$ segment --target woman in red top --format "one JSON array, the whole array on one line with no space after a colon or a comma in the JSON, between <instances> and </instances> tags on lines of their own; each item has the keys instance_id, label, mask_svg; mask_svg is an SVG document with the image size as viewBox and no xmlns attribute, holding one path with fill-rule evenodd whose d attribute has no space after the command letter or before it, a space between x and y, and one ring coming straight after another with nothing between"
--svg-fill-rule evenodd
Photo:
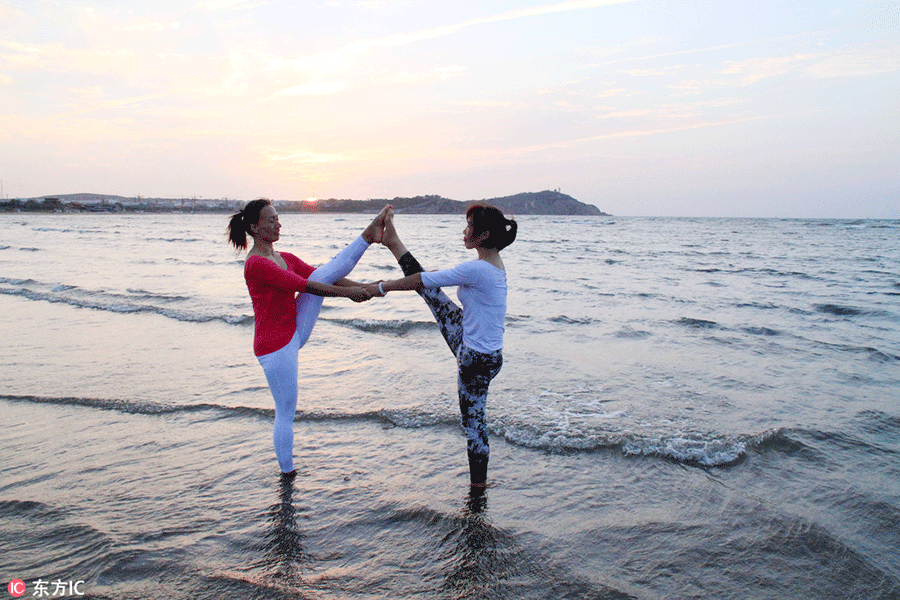
<instances>
[{"instance_id":1,"label":"woman in red top","mask_svg":"<svg viewBox=\"0 0 900 600\"><path fill-rule=\"evenodd\" d=\"M391 206L386 206L360 236L325 265L315 269L290 253L275 251L273 245L280 238L280 224L276 210L268 199L250 201L243 210L232 216L228 228L229 241L239 250L246 250L248 234L254 241L245 264L245 278L253 304L255 325L254 352L263 368L276 406L273 438L277 457L283 476L292 477L296 475L293 463L293 421L296 410L298 391L298 351L306 343L318 317L323 297L345 297L361 303L372 297L361 284L346 278L371 243L382 241L385 217L391 212Z\"/></svg>"}]
</instances>

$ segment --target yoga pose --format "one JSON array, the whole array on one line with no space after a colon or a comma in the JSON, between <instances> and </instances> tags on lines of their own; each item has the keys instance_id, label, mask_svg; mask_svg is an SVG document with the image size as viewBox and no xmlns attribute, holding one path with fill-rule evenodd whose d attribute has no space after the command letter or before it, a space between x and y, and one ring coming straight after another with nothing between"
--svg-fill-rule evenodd
<instances>
[{"instance_id":1,"label":"yoga pose","mask_svg":"<svg viewBox=\"0 0 900 600\"><path fill-rule=\"evenodd\" d=\"M270 201L263 199L249 202L244 209L231 217L228 229L229 240L239 251L247 248L247 234L253 238L253 245L245 262L244 275L253 304L255 328L254 351L265 373L276 407L273 437L276 455L283 476L291 478L296 475L293 460L293 423L298 397L298 351L307 342L317 319L324 297L345 297L357 302L367 301L372 295L362 284L346 279L370 244L382 240L385 219L392 209L387 205L362 233L328 263L318 268L312 267L290 253L275 251L273 245L280 237L280 224L276 210Z\"/></svg>"},{"instance_id":2,"label":"yoga pose","mask_svg":"<svg viewBox=\"0 0 900 600\"><path fill-rule=\"evenodd\" d=\"M468 209L463 239L466 249L476 249L479 258L446 270L425 272L400 239L394 227L392 213L386 216L382 243L390 249L403 271L405 278L367 285L367 289L374 295L383 295L390 291L415 290L425 301L431 310L447 343L457 359L459 401L463 427L466 433L471 486L481 489L486 484L489 449L485 418L485 406L489 384L501 369L507 293L506 272L499 252L515 240L517 229L516 221L505 218L499 208L477 203ZM441 286L458 286L459 307L440 290Z\"/></svg>"}]
</instances>

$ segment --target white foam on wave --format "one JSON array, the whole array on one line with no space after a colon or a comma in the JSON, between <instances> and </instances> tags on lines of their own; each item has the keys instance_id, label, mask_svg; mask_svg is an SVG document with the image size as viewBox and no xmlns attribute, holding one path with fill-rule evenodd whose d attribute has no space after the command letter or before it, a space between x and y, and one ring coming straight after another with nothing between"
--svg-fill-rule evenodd
<instances>
[{"instance_id":1,"label":"white foam on wave","mask_svg":"<svg viewBox=\"0 0 900 600\"><path fill-rule=\"evenodd\" d=\"M705 467L720 467L734 464L745 457L748 443L743 439L709 433L680 432L672 428L672 421L658 421L654 424L632 421L627 410L621 409L594 412L589 415L565 410L546 410L535 420L509 415L496 415L489 423L489 431L514 445L557 453L617 450L626 456L639 456L663 458L686 464Z\"/></svg>"},{"instance_id":2,"label":"white foam on wave","mask_svg":"<svg viewBox=\"0 0 900 600\"><path fill-rule=\"evenodd\" d=\"M681 437L677 437L650 439L635 439L629 440L623 444L623 450L626 455L658 456L672 459L682 463L695 464L708 467L726 466L735 463L743 458L746 453L746 443L742 441L736 441L716 438L708 439L696 437Z\"/></svg>"}]
</instances>

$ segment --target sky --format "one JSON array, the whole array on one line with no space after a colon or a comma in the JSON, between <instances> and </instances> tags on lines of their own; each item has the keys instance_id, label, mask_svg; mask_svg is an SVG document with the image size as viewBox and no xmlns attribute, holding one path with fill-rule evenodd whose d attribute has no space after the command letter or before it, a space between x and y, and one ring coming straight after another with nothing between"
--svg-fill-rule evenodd
<instances>
[{"instance_id":1,"label":"sky","mask_svg":"<svg viewBox=\"0 0 900 600\"><path fill-rule=\"evenodd\" d=\"M460 201L555 189L617 216L651 216L814 218L900 218L900 1L682 0L342 0L293 2L273 0L0 0L0 178L4 198L23 198L85 192L126 196L298 200L313 198L387 198L434 194Z\"/></svg>"}]
</instances>

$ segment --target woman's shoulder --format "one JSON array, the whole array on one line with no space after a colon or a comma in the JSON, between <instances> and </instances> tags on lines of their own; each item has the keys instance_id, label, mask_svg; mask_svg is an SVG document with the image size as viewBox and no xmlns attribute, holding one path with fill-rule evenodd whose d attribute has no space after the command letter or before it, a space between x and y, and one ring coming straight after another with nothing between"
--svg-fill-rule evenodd
<instances>
[{"instance_id":1,"label":"woman's shoulder","mask_svg":"<svg viewBox=\"0 0 900 600\"><path fill-rule=\"evenodd\" d=\"M487 274L492 277L505 276L506 271L501 262L500 265L490 261L482 259L477 259L463 264L471 264L471 269Z\"/></svg>"},{"instance_id":2,"label":"woman's shoulder","mask_svg":"<svg viewBox=\"0 0 900 600\"><path fill-rule=\"evenodd\" d=\"M459 264L456 268L467 280L476 285L485 285L494 286L501 283L505 283L506 279L506 271L493 263L480 259L476 259Z\"/></svg>"},{"instance_id":3,"label":"woman's shoulder","mask_svg":"<svg viewBox=\"0 0 900 600\"><path fill-rule=\"evenodd\" d=\"M272 268L283 269L273 258L256 254L248 254L245 263L245 273L257 271L261 270L265 271ZM289 267L294 266L302 262L294 256L285 252L278 253Z\"/></svg>"}]
</instances>

